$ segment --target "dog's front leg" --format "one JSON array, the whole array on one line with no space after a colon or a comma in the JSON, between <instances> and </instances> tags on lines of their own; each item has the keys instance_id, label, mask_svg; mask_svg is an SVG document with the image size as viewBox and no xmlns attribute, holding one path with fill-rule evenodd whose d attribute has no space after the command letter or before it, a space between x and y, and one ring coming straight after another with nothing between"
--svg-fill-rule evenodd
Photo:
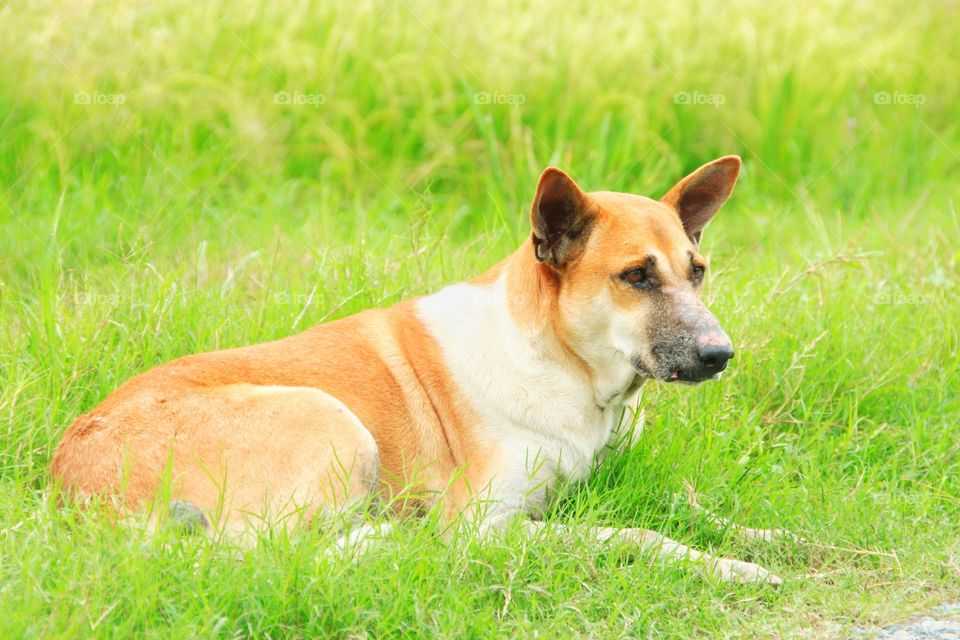
<instances>
[{"instance_id":1,"label":"dog's front leg","mask_svg":"<svg viewBox=\"0 0 960 640\"><path fill-rule=\"evenodd\" d=\"M596 544L616 544L656 554L666 562L687 562L715 578L723 581L742 582L764 582L775 585L782 585L782 579L759 565L734 559L716 557L691 548L654 531L634 528L590 527L578 529L562 525L551 525L546 523L527 520L524 526L532 533L547 527L560 531L571 536L583 536Z\"/></svg>"},{"instance_id":2,"label":"dog's front leg","mask_svg":"<svg viewBox=\"0 0 960 640\"><path fill-rule=\"evenodd\" d=\"M729 530L742 540L772 542L777 540L784 539L797 543L806 543L805 539L785 529L758 529L742 526L703 507L699 502L697 494L691 483L684 481L684 486L687 496L688 502L692 508L704 514L706 521L718 530L723 531Z\"/></svg>"}]
</instances>

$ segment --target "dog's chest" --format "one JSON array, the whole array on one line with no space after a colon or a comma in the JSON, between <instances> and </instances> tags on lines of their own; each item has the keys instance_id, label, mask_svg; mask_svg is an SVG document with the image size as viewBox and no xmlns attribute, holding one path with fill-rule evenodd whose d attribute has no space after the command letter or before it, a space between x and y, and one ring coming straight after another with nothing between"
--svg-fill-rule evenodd
<instances>
[{"instance_id":1,"label":"dog's chest","mask_svg":"<svg viewBox=\"0 0 960 640\"><path fill-rule=\"evenodd\" d=\"M535 431L525 426L506 422L490 422L482 426L481 430L498 459L494 463L500 475L510 479L508 483L531 484L552 483L557 480L577 481L587 477L597 456L610 440L616 421L612 411L595 411L587 415L580 413L563 415L560 409L549 429Z\"/></svg>"},{"instance_id":2,"label":"dog's chest","mask_svg":"<svg viewBox=\"0 0 960 640\"><path fill-rule=\"evenodd\" d=\"M541 345L517 329L509 314L502 283L481 286L464 284L451 286L418 302L418 314L439 343L453 380L480 419L476 435L495 459L487 461L495 477L490 480L504 491L527 492L531 486L549 485L559 477L572 480L582 479L590 470L595 456L607 444L620 414L620 407L599 408L582 373L559 365L543 352Z\"/></svg>"}]
</instances>

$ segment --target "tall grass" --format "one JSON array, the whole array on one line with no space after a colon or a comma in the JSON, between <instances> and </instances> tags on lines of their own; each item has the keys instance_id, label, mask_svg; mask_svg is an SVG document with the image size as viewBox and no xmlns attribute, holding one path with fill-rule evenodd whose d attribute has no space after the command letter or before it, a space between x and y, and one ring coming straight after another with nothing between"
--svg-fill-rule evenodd
<instances>
[{"instance_id":1,"label":"tall grass","mask_svg":"<svg viewBox=\"0 0 960 640\"><path fill-rule=\"evenodd\" d=\"M271 3L167 0L146 4L93 2L9 3L0 10L0 523L0 637L530 635L650 636L836 634L960 594L960 439L958 215L960 63L955 2L817 2L791 6L758 2L449 3ZM735 195L705 236L713 267L706 298L738 345L735 367L722 383L690 389L648 389L649 425L637 448L608 459L592 479L555 504L552 518L648 527L728 555L754 558L789 579L781 592L707 584L679 568L650 567L552 539L526 541L516 533L502 545L444 544L427 523L408 523L361 562L325 557L323 536L269 541L245 555L198 540L159 540L50 504L47 468L53 447L66 425L134 373L179 355L281 337L325 320L426 292L481 271L511 250L528 234L528 207L538 172L551 163L567 169L584 187L659 195L688 170L724 153L741 153L747 168ZM817 544L746 548L731 535L711 533L681 497L685 481L695 485L708 506L746 523L790 527Z\"/></svg>"}]
</instances>

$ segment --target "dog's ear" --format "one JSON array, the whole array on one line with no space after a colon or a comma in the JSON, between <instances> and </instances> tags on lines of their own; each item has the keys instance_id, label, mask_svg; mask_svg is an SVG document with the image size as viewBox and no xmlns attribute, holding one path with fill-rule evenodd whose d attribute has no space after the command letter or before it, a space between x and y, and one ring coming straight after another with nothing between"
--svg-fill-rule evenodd
<instances>
[{"instance_id":1,"label":"dog's ear","mask_svg":"<svg viewBox=\"0 0 960 640\"><path fill-rule=\"evenodd\" d=\"M661 202L672 206L677 212L687 234L695 244L699 244L702 232L707 225L731 194L740 172L741 160L738 156L729 155L705 164L680 181L661 198Z\"/></svg>"},{"instance_id":2,"label":"dog's ear","mask_svg":"<svg viewBox=\"0 0 960 640\"><path fill-rule=\"evenodd\" d=\"M570 262L585 242L592 219L589 209L588 197L571 178L559 169L550 167L543 172L539 180L531 214L532 237L533 247L537 260L559 268Z\"/></svg>"}]
</instances>

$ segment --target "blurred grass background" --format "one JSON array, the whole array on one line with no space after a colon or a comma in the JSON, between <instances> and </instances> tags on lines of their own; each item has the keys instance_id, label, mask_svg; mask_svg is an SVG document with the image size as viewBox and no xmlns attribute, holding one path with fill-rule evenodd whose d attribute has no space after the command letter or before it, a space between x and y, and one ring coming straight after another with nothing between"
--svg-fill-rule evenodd
<instances>
[{"instance_id":1,"label":"blurred grass background","mask_svg":"<svg viewBox=\"0 0 960 640\"><path fill-rule=\"evenodd\" d=\"M0 8L0 524L0 635L307 635L530 635L535 628L556 635L830 635L960 595L958 243L960 36L957 2L814 2L792 5L757 2L427 2L277 3L163 0L159 2L11 2ZM422 293L477 273L510 252L528 233L528 208L538 174L548 164L567 169L584 187L658 195L701 163L730 152L744 156L745 172L733 198L705 235L713 266L706 297L739 348L735 367L720 385L649 391L650 425L637 450L615 457L555 509L555 517L639 524L733 555L754 555L791 581L779 596L701 584L681 571L600 565L558 543L537 547L524 542L459 555L410 524L393 550L378 552L361 567L317 559L320 542L261 548L237 566L226 551L187 541L170 550L46 503L51 450L70 420L138 371L180 355L284 336L319 322ZM695 483L710 506L750 524L790 526L824 546L760 551L692 526L697 517L673 498L685 480ZM507 577L521 575L512 609L504 605ZM386 591L373 588L385 574L398 580Z\"/></svg>"}]
</instances>

